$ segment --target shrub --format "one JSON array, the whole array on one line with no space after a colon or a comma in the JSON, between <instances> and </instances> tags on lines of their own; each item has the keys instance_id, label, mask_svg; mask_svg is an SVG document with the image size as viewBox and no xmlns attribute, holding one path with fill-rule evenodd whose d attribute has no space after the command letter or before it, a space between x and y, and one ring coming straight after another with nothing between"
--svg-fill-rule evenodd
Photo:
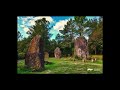
<instances>
[{"instance_id":1,"label":"shrub","mask_svg":"<svg viewBox=\"0 0 120 90\"><path fill-rule=\"evenodd\" d=\"M22 53L18 53L18 59L25 59L25 53L21 52Z\"/></svg>"},{"instance_id":2,"label":"shrub","mask_svg":"<svg viewBox=\"0 0 120 90\"><path fill-rule=\"evenodd\" d=\"M98 59L96 60L102 60L103 59L102 55L93 55L91 56Z\"/></svg>"},{"instance_id":3,"label":"shrub","mask_svg":"<svg viewBox=\"0 0 120 90\"><path fill-rule=\"evenodd\" d=\"M74 58L78 60L82 60L82 58L77 56L76 54Z\"/></svg>"}]
</instances>

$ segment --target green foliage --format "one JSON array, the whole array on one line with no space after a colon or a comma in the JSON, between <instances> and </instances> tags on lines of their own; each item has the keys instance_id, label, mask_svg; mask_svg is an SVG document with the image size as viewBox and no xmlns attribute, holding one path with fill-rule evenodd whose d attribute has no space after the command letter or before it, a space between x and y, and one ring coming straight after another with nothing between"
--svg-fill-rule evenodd
<instances>
[{"instance_id":1,"label":"green foliage","mask_svg":"<svg viewBox=\"0 0 120 90\"><path fill-rule=\"evenodd\" d=\"M20 31L17 31L17 38L19 42L20 38L22 38L22 33L21 35Z\"/></svg>"},{"instance_id":2,"label":"green foliage","mask_svg":"<svg viewBox=\"0 0 120 90\"><path fill-rule=\"evenodd\" d=\"M23 38L22 40L18 41L17 42L17 49L18 59L23 59L24 56L23 55L27 52L29 44L31 39L29 37L27 38Z\"/></svg>"},{"instance_id":3,"label":"green foliage","mask_svg":"<svg viewBox=\"0 0 120 90\"><path fill-rule=\"evenodd\" d=\"M62 41L63 41L62 38L63 40L62 36L60 36L59 32L56 36L55 40L57 41L56 44L57 42L57 47L61 47Z\"/></svg>"},{"instance_id":4,"label":"green foliage","mask_svg":"<svg viewBox=\"0 0 120 90\"><path fill-rule=\"evenodd\" d=\"M49 55L50 57L54 57L54 51L57 46L58 48L57 43L55 39L51 40L50 39L50 43L48 51L49 49Z\"/></svg>"},{"instance_id":5,"label":"green foliage","mask_svg":"<svg viewBox=\"0 0 120 90\"><path fill-rule=\"evenodd\" d=\"M52 27L49 27L50 23L49 21L48 21L44 18L40 19L35 21L35 25L28 29L31 30L26 33L29 34L31 38L32 38L38 34L42 36L41 37L44 42L44 51L48 51L49 50L49 46L50 44L49 40L52 35L52 34L49 33L49 32Z\"/></svg>"},{"instance_id":6,"label":"green foliage","mask_svg":"<svg viewBox=\"0 0 120 90\"><path fill-rule=\"evenodd\" d=\"M77 56L76 54L74 57L75 60L82 60L82 58Z\"/></svg>"},{"instance_id":7,"label":"green foliage","mask_svg":"<svg viewBox=\"0 0 120 90\"><path fill-rule=\"evenodd\" d=\"M103 58L103 56L101 55L90 55L93 57L97 59L98 60L104 59Z\"/></svg>"},{"instance_id":8,"label":"green foliage","mask_svg":"<svg viewBox=\"0 0 120 90\"><path fill-rule=\"evenodd\" d=\"M18 60L21 59L25 59L25 53L21 52L22 53L18 53Z\"/></svg>"},{"instance_id":9,"label":"green foliage","mask_svg":"<svg viewBox=\"0 0 120 90\"><path fill-rule=\"evenodd\" d=\"M50 35L49 31L51 28L50 26L49 28L49 23L50 25L49 21L48 21L44 18L36 21L35 20L35 25L32 27L28 29L31 30L26 33L30 35L29 36L28 38L24 38L21 40L17 41L17 50L18 56L22 54L20 53L26 53L28 49L28 47L30 43L30 42L34 36L38 35L37 34L41 35L42 40L43 38L44 44L44 51L46 51L50 52L50 48L49 50L50 46L50 40L49 40L51 36L51 33ZM19 32L17 34L19 39L21 37L21 33Z\"/></svg>"},{"instance_id":10,"label":"green foliage","mask_svg":"<svg viewBox=\"0 0 120 90\"><path fill-rule=\"evenodd\" d=\"M60 30L61 36L59 36L59 38L58 38L58 34L56 38L57 39L59 47L62 49L62 54L63 54L63 56L68 56L68 53L70 55L74 54L72 53L72 50L74 48L74 44L73 44L74 43L74 37L75 37L75 23L74 23L74 20L71 19L67 22L67 25L64 26L63 30ZM59 39L59 40L58 40ZM60 43L59 43L60 42Z\"/></svg>"},{"instance_id":11,"label":"green foliage","mask_svg":"<svg viewBox=\"0 0 120 90\"><path fill-rule=\"evenodd\" d=\"M70 19L64 27L63 30L59 30L60 32L61 33L57 34L56 38L52 40L50 40L51 34L49 32L52 27L49 27L50 23L50 22L45 19L45 18L35 21L35 25L33 27L29 28L31 30L27 32L29 35L29 37L27 38L23 38L22 40L18 40L17 46L17 50L18 54L22 52L22 53L26 53L30 42L33 37L37 34L40 34L44 41L44 51L46 51L48 52L50 57L54 57L54 51L56 47L58 47L60 48L62 52L62 56L64 56L66 57L70 55L71 56L73 56L74 52L74 43L75 37L82 36L84 37L85 35L88 36L89 36L88 43L89 50L90 54L102 54L103 46L103 20L101 16L98 21L96 18L88 20L86 17L87 16L74 16L74 20ZM20 38L20 32L17 32L18 38Z\"/></svg>"},{"instance_id":12,"label":"green foliage","mask_svg":"<svg viewBox=\"0 0 120 90\"><path fill-rule=\"evenodd\" d=\"M86 16L76 16L74 17L75 21L74 19L75 23L76 28L75 26L76 31L77 36L79 33L79 36L84 36L85 28L87 27L86 23L87 21Z\"/></svg>"},{"instance_id":13,"label":"green foliage","mask_svg":"<svg viewBox=\"0 0 120 90\"><path fill-rule=\"evenodd\" d=\"M68 54L73 55L74 43L75 37L78 36L76 37L80 36L82 37L87 36L89 37L89 41L88 44L89 50L91 54L94 54L95 52L99 54L101 53L102 54L103 43L102 40L103 42L102 34L103 36L102 32L103 33L102 29L103 31L102 26L103 28L102 22L103 22L101 18L100 17L99 22L96 18L88 20L86 17L87 16L74 16L74 20L70 19L64 27L63 30L59 30L61 34L59 34L56 36L56 40L57 46L61 48L63 56L67 56Z\"/></svg>"},{"instance_id":14,"label":"green foliage","mask_svg":"<svg viewBox=\"0 0 120 90\"><path fill-rule=\"evenodd\" d=\"M102 18L99 18L99 21L96 21L95 19L94 23L91 23L91 25L92 27L91 28L93 29L91 34L90 34L90 36L89 36L89 41L88 41L89 50L91 54L102 54L102 49L103 49L103 21L102 21ZM93 26L94 26L94 29L93 29ZM95 23L95 24L94 24Z\"/></svg>"}]
</instances>

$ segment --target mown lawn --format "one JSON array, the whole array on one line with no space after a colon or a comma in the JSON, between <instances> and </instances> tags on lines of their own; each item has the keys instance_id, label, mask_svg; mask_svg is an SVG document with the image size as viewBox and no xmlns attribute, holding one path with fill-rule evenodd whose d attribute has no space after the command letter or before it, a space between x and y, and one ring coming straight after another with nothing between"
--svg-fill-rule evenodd
<instances>
[{"instance_id":1,"label":"mown lawn","mask_svg":"<svg viewBox=\"0 0 120 90\"><path fill-rule=\"evenodd\" d=\"M17 73L20 74L102 74L103 72L103 62L102 57L100 54L99 56L95 56L95 57L99 57L97 61L96 62L86 61L85 63L80 60L76 60L76 61L71 60L68 58L63 58L59 59L53 58L49 58L48 61L52 63L45 65L45 70L37 72L33 72L29 69L25 68L24 60L19 60L19 61L17 65Z\"/></svg>"}]
</instances>

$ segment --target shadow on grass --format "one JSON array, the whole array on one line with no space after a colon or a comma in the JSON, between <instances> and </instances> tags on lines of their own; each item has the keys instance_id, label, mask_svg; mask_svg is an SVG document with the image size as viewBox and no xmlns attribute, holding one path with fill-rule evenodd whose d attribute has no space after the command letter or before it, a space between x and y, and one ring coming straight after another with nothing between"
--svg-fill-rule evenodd
<instances>
[{"instance_id":1,"label":"shadow on grass","mask_svg":"<svg viewBox=\"0 0 120 90\"><path fill-rule=\"evenodd\" d=\"M45 65L50 65L55 64L53 62L45 61L45 63L44 61Z\"/></svg>"}]
</instances>

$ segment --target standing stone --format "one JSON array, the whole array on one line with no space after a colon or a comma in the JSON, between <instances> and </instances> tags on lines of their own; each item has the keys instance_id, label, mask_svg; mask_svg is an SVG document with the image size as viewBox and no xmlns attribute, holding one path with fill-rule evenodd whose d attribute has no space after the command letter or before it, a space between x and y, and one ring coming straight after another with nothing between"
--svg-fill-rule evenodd
<instances>
[{"instance_id":1,"label":"standing stone","mask_svg":"<svg viewBox=\"0 0 120 90\"><path fill-rule=\"evenodd\" d=\"M61 56L61 51L59 47L58 47L54 50L54 54L55 58L60 58Z\"/></svg>"},{"instance_id":2,"label":"standing stone","mask_svg":"<svg viewBox=\"0 0 120 90\"><path fill-rule=\"evenodd\" d=\"M45 61L47 61L49 58L49 53L47 52L44 53L45 57Z\"/></svg>"},{"instance_id":3,"label":"standing stone","mask_svg":"<svg viewBox=\"0 0 120 90\"><path fill-rule=\"evenodd\" d=\"M36 71L36 70L40 70L44 68L44 57L43 46L43 42L40 36L41 35L36 35L31 41L27 52L25 58L25 65L29 68L31 68Z\"/></svg>"},{"instance_id":4,"label":"standing stone","mask_svg":"<svg viewBox=\"0 0 120 90\"><path fill-rule=\"evenodd\" d=\"M75 40L74 45L74 55L81 58L85 60L88 56L89 55L88 51L87 40L83 37L79 37Z\"/></svg>"}]
</instances>

